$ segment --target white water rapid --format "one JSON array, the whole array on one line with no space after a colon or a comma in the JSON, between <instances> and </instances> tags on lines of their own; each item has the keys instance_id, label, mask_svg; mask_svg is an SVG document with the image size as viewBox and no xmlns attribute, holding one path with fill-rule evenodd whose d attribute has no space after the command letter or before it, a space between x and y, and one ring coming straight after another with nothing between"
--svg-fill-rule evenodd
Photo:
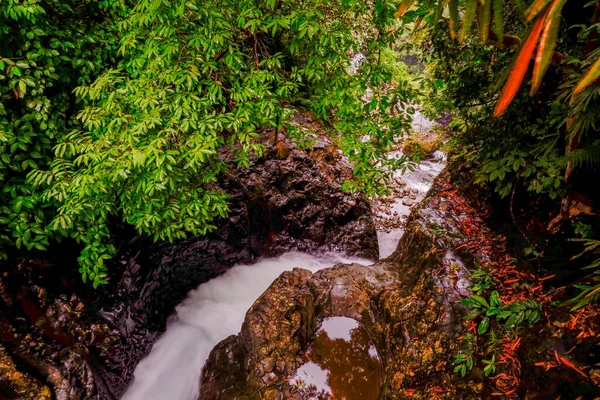
<instances>
[{"instance_id":1,"label":"white water rapid","mask_svg":"<svg viewBox=\"0 0 600 400\"><path fill-rule=\"evenodd\" d=\"M174 315L169 322L166 331L154 345L149 355L139 363L134 372L134 379L122 399L127 400L196 400L199 392L199 381L201 370L212 348L223 339L239 332L246 312L255 301L282 272L298 267L307 269L314 272L340 263L357 263L368 265L371 261L334 254L315 256L297 252L291 252L276 258L265 259L253 265L237 265L223 275L208 281L189 293L187 299L178 306Z\"/></svg>"},{"instance_id":2,"label":"white water rapid","mask_svg":"<svg viewBox=\"0 0 600 400\"><path fill-rule=\"evenodd\" d=\"M405 198L399 197L395 197L392 203L386 207L386 213L393 215L405 222L410 213L410 204L414 204L420 202L425 196L431 187L434 180L443 169L446 163L446 157L444 153L440 151L436 151L430 158L422 161L414 171L407 171L404 175L399 171L394 174L394 178L397 178L410 192L412 197L408 203ZM380 258L385 258L391 255L395 250L404 232L404 227L402 225L387 229L380 227L377 232L379 247ZM402 155L400 151L389 154L393 157Z\"/></svg>"}]
</instances>

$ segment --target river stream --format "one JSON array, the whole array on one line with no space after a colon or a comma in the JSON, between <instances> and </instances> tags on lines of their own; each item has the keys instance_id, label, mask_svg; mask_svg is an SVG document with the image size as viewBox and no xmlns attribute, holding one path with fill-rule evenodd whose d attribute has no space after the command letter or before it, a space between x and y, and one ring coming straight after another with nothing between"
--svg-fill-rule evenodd
<instances>
[{"instance_id":1,"label":"river stream","mask_svg":"<svg viewBox=\"0 0 600 400\"><path fill-rule=\"evenodd\" d=\"M282 272L298 267L308 269L314 272L337 264L354 262L368 266L371 261L348 257L340 254L314 255L292 252L276 258L264 259L252 265L237 265L223 275L209 281L190 291L187 298L178 306L168 323L166 331L155 343L149 355L136 366L133 381L122 398L124 400L196 400L199 392L201 371L213 347L227 337L239 332L246 312L255 301ZM433 156L422 162L414 171L396 174L400 185L404 185L405 193L410 193L410 205L414 204L425 196L435 178L443 168L445 161L443 153L436 152ZM402 223L378 229L378 236L381 259L389 256L395 249L403 233L403 223L411 211L404 198L391 198L382 218L395 218ZM336 337L335 331L348 331L347 336L360 338L362 334L358 326L348 327L348 319L330 319L316 336L316 347L311 351L323 353L324 349L319 349L319 342L339 339L337 345L344 347L344 337ZM313 384L324 394L332 393L329 383L332 372L320 365L307 363L296 374L306 383ZM375 365L378 358L371 346L356 339L357 343L363 347L362 353L356 355ZM361 388L368 394L370 388ZM370 396L366 395L360 398L366 400ZM400 153L393 153L389 156L396 156Z\"/></svg>"}]
</instances>

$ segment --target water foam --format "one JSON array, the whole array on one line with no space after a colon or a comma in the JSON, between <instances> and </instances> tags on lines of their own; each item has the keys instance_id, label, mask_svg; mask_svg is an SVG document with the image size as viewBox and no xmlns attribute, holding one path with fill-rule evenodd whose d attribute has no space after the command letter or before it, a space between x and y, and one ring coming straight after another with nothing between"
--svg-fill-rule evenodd
<instances>
[{"instance_id":1,"label":"water foam","mask_svg":"<svg viewBox=\"0 0 600 400\"><path fill-rule=\"evenodd\" d=\"M276 258L265 259L253 265L237 265L221 276L203 284L194 290L190 291L186 300L177 307L174 315L169 322L166 331L154 345L149 355L139 363L134 372L134 380L121 399L126 400L196 400L199 392L201 371L213 347L222 340L231 335L239 332L246 312L255 301L282 272L298 267L307 269L313 272L341 263L350 263L354 262L367 265L373 262L356 258L350 258L335 254L319 255L315 256L297 252L291 252Z\"/></svg>"}]
</instances>

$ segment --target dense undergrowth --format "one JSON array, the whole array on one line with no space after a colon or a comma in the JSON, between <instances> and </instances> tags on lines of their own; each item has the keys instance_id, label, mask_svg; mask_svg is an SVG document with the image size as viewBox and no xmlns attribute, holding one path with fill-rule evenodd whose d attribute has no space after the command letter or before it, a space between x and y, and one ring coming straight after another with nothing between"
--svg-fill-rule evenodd
<instances>
[{"instance_id":1,"label":"dense undergrowth","mask_svg":"<svg viewBox=\"0 0 600 400\"><path fill-rule=\"evenodd\" d=\"M454 116L447 145L454 168L468 174L471 182L478 186L493 225L503 241L518 258L479 268L472 273L473 295L462 303L469 309L461 349L454 361L456 373L466 377L475 366L491 378L492 396L517 397L524 378L518 358L523 355L523 342L536 337L536 332L548 331L557 337L564 337L573 349L586 348L593 354L598 345L600 278L598 250L599 215L597 206L600 196L596 182L600 166L598 125L600 93L597 83L577 94L573 91L597 57L598 13L600 3L591 2L585 5L595 12L586 14L575 11L578 6L567 2L562 14L560 28L556 28L556 53L540 87L528 93L521 89L500 117L494 116L504 95L519 64L526 70L529 62L518 59L526 45L512 47L517 51L483 43L475 32L463 31L460 40L451 40L452 17L441 22L420 40L421 58L428 66L431 81L440 83L431 86L430 98L424 105L435 113L451 112ZM572 362L567 353L554 351L554 360L534 364L539 370L568 369L598 386L598 377L592 365ZM504 3L504 30L524 38L531 34L520 8ZM535 70L525 78L535 80ZM480 14L478 22L480 36L482 23ZM414 18L409 11L404 18Z\"/></svg>"},{"instance_id":2,"label":"dense undergrowth","mask_svg":"<svg viewBox=\"0 0 600 400\"><path fill-rule=\"evenodd\" d=\"M521 59L525 46L510 42L519 36L522 44L531 32L527 17L535 7L552 7L554 3L533 2L527 10L504 2L503 28L508 40L500 44L489 39L484 44L480 38L485 21L477 19L478 31L463 28L469 23L463 19L460 38L452 39L453 17L444 18L420 38L421 57L428 66L431 81L441 83L432 86L427 107L436 113L451 112L454 117L447 146L454 163L468 169L474 180L489 196L498 230L507 236L512 247L538 276L555 275L546 285L547 290L563 288L565 305L577 309L598 300L600 290L598 264L597 239L600 228L597 205L600 200L600 192L595 184L600 166L598 121L600 117L600 91L596 83L579 92L574 91L597 58L599 3L578 4L561 2L560 27L548 25L556 44L551 49L553 60L543 78L544 83L528 92L522 88L498 118L499 97L505 96L507 87L515 84L514 71L520 66L526 72L529 61ZM417 18L425 4L420 3L403 17L408 20ZM542 36L539 40L538 58L544 54L544 40L552 40ZM533 73L523 77L536 81L538 71L534 68ZM496 25L489 34L498 34Z\"/></svg>"}]
</instances>

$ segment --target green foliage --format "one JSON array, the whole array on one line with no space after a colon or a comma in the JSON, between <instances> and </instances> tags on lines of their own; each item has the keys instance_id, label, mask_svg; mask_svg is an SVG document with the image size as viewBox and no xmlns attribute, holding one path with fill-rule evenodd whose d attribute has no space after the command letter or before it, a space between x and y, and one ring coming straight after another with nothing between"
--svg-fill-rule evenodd
<instances>
[{"instance_id":1,"label":"green foliage","mask_svg":"<svg viewBox=\"0 0 600 400\"><path fill-rule=\"evenodd\" d=\"M567 161L572 161L574 168L589 167L595 167L600 166L600 140L595 140L594 143L582 149L577 149L567 154Z\"/></svg>"},{"instance_id":2,"label":"green foliage","mask_svg":"<svg viewBox=\"0 0 600 400\"><path fill-rule=\"evenodd\" d=\"M492 358L488 360L482 360L482 363L486 365L484 368L484 375L487 376L494 375L496 371L496 367L495 360L496 362L495 355L492 355Z\"/></svg>"},{"instance_id":3,"label":"green foliage","mask_svg":"<svg viewBox=\"0 0 600 400\"><path fill-rule=\"evenodd\" d=\"M301 148L308 149L312 149L315 143L318 136L315 132L304 126L290 121L286 128L288 134L292 140L294 142Z\"/></svg>"},{"instance_id":4,"label":"green foliage","mask_svg":"<svg viewBox=\"0 0 600 400\"><path fill-rule=\"evenodd\" d=\"M590 279L592 284L577 284L572 286L582 291L578 295L564 302L563 305L572 306L571 310L576 310L586 306L586 305L600 301L600 273L596 272L594 276Z\"/></svg>"},{"instance_id":5,"label":"green foliage","mask_svg":"<svg viewBox=\"0 0 600 400\"><path fill-rule=\"evenodd\" d=\"M53 200L44 197L26 177L33 171L48 169L53 161L53 145L73 127L71 118L75 100L71 92L77 85L85 84L112 62L117 43L111 25L112 20L122 9L122 4L117 1L89 2L84 4L74 1L55 2L50 0L28 1L4 0L0 9L0 184L0 258L7 256L2 247L14 246L18 248L44 250L51 239L62 235L49 225L59 204ZM38 178L48 183L54 178L50 171ZM95 278L91 280L96 284L103 280ZM88 242L92 235L85 234Z\"/></svg>"},{"instance_id":6,"label":"green foliage","mask_svg":"<svg viewBox=\"0 0 600 400\"><path fill-rule=\"evenodd\" d=\"M600 116L596 111L600 105L600 93L594 85L588 87L576 96L572 98L573 88L581 78L583 72L600 54L598 49L587 55L585 49L590 40L595 40L590 35L595 29L593 24L565 26L559 31L557 51L568 54L569 64L578 66L573 68L550 66L540 91L534 97L520 91L503 117L493 118L498 90L504 83L514 63L513 53L498 46L486 46L471 31L467 31L460 41L452 40L443 17L436 29L429 28L432 47L425 48L425 57L430 63L428 68L433 78L431 82L440 81L439 89L430 83L430 90L435 99L436 110L440 114L445 108L454 114L452 155L454 159L473 166L477 183L507 198L518 184L535 194L552 199L563 199L572 188L574 181L568 181L567 167L572 166L577 171L596 168L599 160L598 143L600 137L596 128L600 122ZM517 10L505 4L504 32L520 33L524 25ZM576 146L564 146L574 135L578 138ZM569 32L580 28L580 32L576 37ZM573 7L574 16L577 5L568 3L566 7Z\"/></svg>"},{"instance_id":7,"label":"green foliage","mask_svg":"<svg viewBox=\"0 0 600 400\"><path fill-rule=\"evenodd\" d=\"M205 233L215 228L215 219L228 214L227 195L216 186L220 175L228 166L222 156L224 148L231 150L236 167L249 167L253 156L263 154L263 145L257 140L263 131L286 129L300 145L311 147L312 134L288 121L298 104L307 104L354 163L354 176L343 188L381 194L389 190L387 181L394 169L406 167L407 158L389 159L383 155L410 126L412 92L398 63L385 63L402 30L394 17L395 5L381 0L362 2L347 0L339 3L260 1L174 1L142 0L131 3L108 1L80 3L48 0L21 2L9 0L0 10L0 92L3 98L0 114L0 179L1 183L0 245L43 250L51 240L70 237L84 245L79 258L83 279L96 285L108 282L105 261L114 254L108 220L119 218L155 240L174 240ZM362 53L365 59L354 74L350 69L352 55Z\"/></svg>"},{"instance_id":8,"label":"green foliage","mask_svg":"<svg viewBox=\"0 0 600 400\"><path fill-rule=\"evenodd\" d=\"M542 319L542 306L535 300L526 300L504 305L497 290L493 290L487 297L481 295L486 292L494 285L494 280L484 269L478 269L470 276L473 284L472 288L475 293L460 302L468 309L465 319L475 321L475 328L478 336L485 339L487 349L485 353L491 358L481 360L484 365L484 375L488 376L496 374L496 360L495 353L497 352L498 338L517 331L525 324L534 325ZM455 366L454 371L464 377L468 371L472 369L476 362L475 355L478 338L470 333L463 338L459 353L455 357L454 362Z\"/></svg>"},{"instance_id":9,"label":"green foliage","mask_svg":"<svg viewBox=\"0 0 600 400\"><path fill-rule=\"evenodd\" d=\"M484 268L479 268L470 275L472 285L471 290L476 294L480 296L483 293L487 291L496 283L496 279L488 272Z\"/></svg>"},{"instance_id":10,"label":"green foliage","mask_svg":"<svg viewBox=\"0 0 600 400\"><path fill-rule=\"evenodd\" d=\"M593 237L594 233L591 225L583 223L584 222L579 221L575 221L572 225L574 229L575 234L584 239L589 239Z\"/></svg>"},{"instance_id":11,"label":"green foliage","mask_svg":"<svg viewBox=\"0 0 600 400\"><path fill-rule=\"evenodd\" d=\"M436 222L432 222L428 223L428 227L429 227L436 237L446 239L444 238L455 237L459 237L460 235L459 233L455 233L451 232Z\"/></svg>"},{"instance_id":12,"label":"green foliage","mask_svg":"<svg viewBox=\"0 0 600 400\"><path fill-rule=\"evenodd\" d=\"M581 291L578 295L565 301L562 305L572 306L571 310L577 310L589 304L600 301L600 271L595 271L593 277L592 275L590 284L577 284L572 286ZM584 251L573 258L575 259L587 255L591 255L593 259L584 269L600 269L600 240L588 239L572 239L575 241L580 241L584 243Z\"/></svg>"},{"instance_id":13,"label":"green foliage","mask_svg":"<svg viewBox=\"0 0 600 400\"><path fill-rule=\"evenodd\" d=\"M476 338L471 334L469 333L464 335L461 339L461 348L460 352L455 355L454 362L455 366L453 372L458 373L463 377L465 377L467 372L471 370L475 364L475 357L474 346L476 342Z\"/></svg>"},{"instance_id":14,"label":"green foliage","mask_svg":"<svg viewBox=\"0 0 600 400\"><path fill-rule=\"evenodd\" d=\"M467 319L474 319L481 317L477 327L477 331L479 335L485 334L494 320L501 322L503 329L510 330L517 330L525 323L532 325L541 320L542 314L542 306L537 302L533 300L524 300L514 303L503 305L501 300L497 291L493 291L487 299L481 296L474 294L467 298L462 300L461 304L470 308Z\"/></svg>"}]
</instances>

